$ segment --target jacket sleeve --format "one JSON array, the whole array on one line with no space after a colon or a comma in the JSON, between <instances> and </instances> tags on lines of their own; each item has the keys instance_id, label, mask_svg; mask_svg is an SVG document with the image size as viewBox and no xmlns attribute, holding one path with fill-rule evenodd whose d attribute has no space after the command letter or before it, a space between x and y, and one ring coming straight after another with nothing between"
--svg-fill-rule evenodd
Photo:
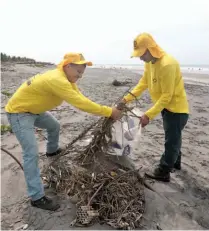
<instances>
[{"instance_id":1,"label":"jacket sleeve","mask_svg":"<svg viewBox=\"0 0 209 231\"><path fill-rule=\"evenodd\" d=\"M176 66L174 65L170 65L166 66L161 70L160 79L161 92L161 96L151 109L144 113L151 119L152 119L164 109L170 102L174 93L176 74Z\"/></svg>"},{"instance_id":2,"label":"jacket sleeve","mask_svg":"<svg viewBox=\"0 0 209 231\"><path fill-rule=\"evenodd\" d=\"M53 79L54 80L50 81L50 85L52 92L60 98L64 100L75 107L83 111L97 115L101 116L110 117L112 113L112 108L110 107L101 105L94 102L89 99L82 94L78 89L74 89L71 84L67 80Z\"/></svg>"},{"instance_id":3,"label":"jacket sleeve","mask_svg":"<svg viewBox=\"0 0 209 231\"><path fill-rule=\"evenodd\" d=\"M80 95L83 95L80 90L76 84L70 84L74 87L72 88L76 90L75 91Z\"/></svg>"},{"instance_id":4,"label":"jacket sleeve","mask_svg":"<svg viewBox=\"0 0 209 231\"><path fill-rule=\"evenodd\" d=\"M138 83L133 89L131 92L131 95L129 92L124 98L126 102L130 102L136 98L134 97L138 97L141 96L141 95L143 92L144 91L148 88L147 79L147 71L145 68L145 70L142 77L141 78Z\"/></svg>"}]
</instances>

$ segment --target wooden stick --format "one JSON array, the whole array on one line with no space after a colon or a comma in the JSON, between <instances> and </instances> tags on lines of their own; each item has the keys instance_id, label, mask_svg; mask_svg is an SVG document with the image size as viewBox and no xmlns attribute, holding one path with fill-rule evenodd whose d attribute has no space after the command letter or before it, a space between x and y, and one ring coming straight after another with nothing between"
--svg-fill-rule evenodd
<instances>
[{"instance_id":1,"label":"wooden stick","mask_svg":"<svg viewBox=\"0 0 209 231\"><path fill-rule=\"evenodd\" d=\"M100 190L103 186L105 182L100 185L100 186L93 195L90 199L87 205L88 206L90 206L91 202Z\"/></svg>"}]
</instances>

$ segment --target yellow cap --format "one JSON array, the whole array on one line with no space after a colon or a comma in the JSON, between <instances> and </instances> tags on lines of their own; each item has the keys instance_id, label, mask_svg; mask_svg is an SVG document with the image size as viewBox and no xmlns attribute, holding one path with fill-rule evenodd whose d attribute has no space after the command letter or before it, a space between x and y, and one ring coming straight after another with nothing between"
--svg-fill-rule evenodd
<instances>
[{"instance_id":1,"label":"yellow cap","mask_svg":"<svg viewBox=\"0 0 209 231\"><path fill-rule=\"evenodd\" d=\"M71 63L74 64L86 64L88 66L92 66L92 62L88 61L85 60L84 56L80 53L67 53L66 55L65 53L63 60L58 64L58 68L63 68L63 66L64 66Z\"/></svg>"},{"instance_id":2,"label":"yellow cap","mask_svg":"<svg viewBox=\"0 0 209 231\"><path fill-rule=\"evenodd\" d=\"M160 48L151 35L147 33L141 33L143 34L139 34L135 39L133 45L134 50L131 57L139 57L143 55L146 51L148 49L153 57L159 58L162 57L165 52Z\"/></svg>"}]
</instances>

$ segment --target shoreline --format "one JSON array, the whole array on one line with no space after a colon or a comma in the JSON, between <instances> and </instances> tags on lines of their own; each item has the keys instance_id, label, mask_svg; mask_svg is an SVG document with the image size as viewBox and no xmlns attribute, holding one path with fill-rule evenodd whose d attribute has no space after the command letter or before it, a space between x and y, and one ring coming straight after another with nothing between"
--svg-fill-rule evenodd
<instances>
[{"instance_id":1,"label":"shoreline","mask_svg":"<svg viewBox=\"0 0 209 231\"><path fill-rule=\"evenodd\" d=\"M183 76L184 82L186 84L198 85L203 86L209 86L209 74L203 74L187 72L181 72ZM114 71L120 73L124 72L128 72L141 75L143 74L143 70L134 70L127 68L123 68L115 67L111 68L101 67L91 67L91 69L98 70ZM127 78L129 78L128 75Z\"/></svg>"}]
</instances>

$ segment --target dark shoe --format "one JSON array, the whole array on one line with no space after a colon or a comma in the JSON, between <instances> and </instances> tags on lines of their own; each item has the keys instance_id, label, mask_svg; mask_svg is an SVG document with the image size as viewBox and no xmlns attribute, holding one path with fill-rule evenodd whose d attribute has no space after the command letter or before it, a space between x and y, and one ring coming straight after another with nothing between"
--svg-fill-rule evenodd
<instances>
[{"instance_id":1,"label":"dark shoe","mask_svg":"<svg viewBox=\"0 0 209 231\"><path fill-rule=\"evenodd\" d=\"M46 153L46 156L49 157L55 156L60 154L63 150L64 149L58 148L59 149L55 152L51 153Z\"/></svg>"},{"instance_id":2,"label":"dark shoe","mask_svg":"<svg viewBox=\"0 0 209 231\"><path fill-rule=\"evenodd\" d=\"M42 198L35 201L31 201L31 205L35 207L40 208L45 210L49 210L54 211L58 209L59 207L60 209L60 205L56 203L52 200L48 198L45 196L43 197Z\"/></svg>"},{"instance_id":3,"label":"dark shoe","mask_svg":"<svg viewBox=\"0 0 209 231\"><path fill-rule=\"evenodd\" d=\"M181 163L175 163L174 166L175 169L180 170L181 170Z\"/></svg>"},{"instance_id":4,"label":"dark shoe","mask_svg":"<svg viewBox=\"0 0 209 231\"><path fill-rule=\"evenodd\" d=\"M169 182L170 180L170 172L168 171L166 171L159 167L158 167L153 170L153 171L145 173L145 175L153 179L154 179L165 182Z\"/></svg>"}]
</instances>

